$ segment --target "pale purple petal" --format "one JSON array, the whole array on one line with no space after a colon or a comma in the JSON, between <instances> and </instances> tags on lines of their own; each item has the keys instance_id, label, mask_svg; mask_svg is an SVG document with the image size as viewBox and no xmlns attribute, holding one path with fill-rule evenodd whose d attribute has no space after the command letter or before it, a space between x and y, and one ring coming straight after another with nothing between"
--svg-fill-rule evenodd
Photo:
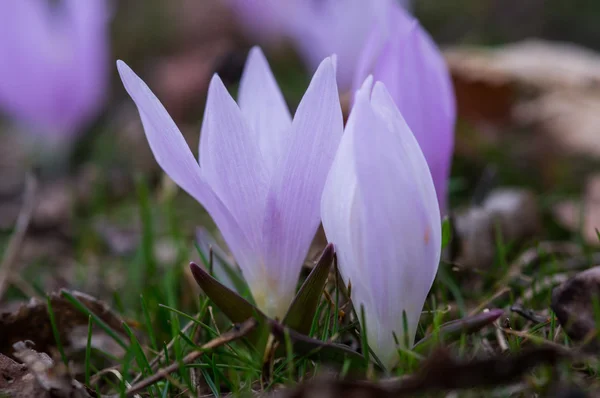
<instances>
[{"instance_id":1,"label":"pale purple petal","mask_svg":"<svg viewBox=\"0 0 600 398\"><path fill-rule=\"evenodd\" d=\"M239 88L238 103L244 117L249 125L253 140L259 143L262 155L270 174L272 174L285 148L285 143L289 137L292 118L286 103L263 53L258 47L254 47L249 54Z\"/></svg>"},{"instance_id":2,"label":"pale purple petal","mask_svg":"<svg viewBox=\"0 0 600 398\"><path fill-rule=\"evenodd\" d=\"M416 21L397 5L390 10L388 25L391 29L387 34L380 27L373 31L368 45L364 49L354 83L356 88L368 73L373 73L375 79L383 82L390 92L394 100L418 141L427 160L433 177L441 209L445 212L448 180L454 141L454 126L456 114L454 95L448 69L440 52L431 38ZM388 37L381 45L381 35Z\"/></svg>"},{"instance_id":3,"label":"pale purple petal","mask_svg":"<svg viewBox=\"0 0 600 398\"><path fill-rule=\"evenodd\" d=\"M265 200L268 188L268 175L258 143L251 134L238 106L228 92L219 77L215 75L211 81L209 88L200 141L200 163L203 177L233 216L246 235L254 252L259 251ZM249 264L237 259L247 279L255 278L250 274L256 272L256 259Z\"/></svg>"},{"instance_id":4,"label":"pale purple petal","mask_svg":"<svg viewBox=\"0 0 600 398\"><path fill-rule=\"evenodd\" d=\"M402 121L399 111L394 115L393 103L383 85L378 82L374 88L371 107L364 110L363 125L356 128L355 147L358 199L362 213L359 226L362 236L362 262L370 265L368 276L374 314L366 313L368 324L379 325L368 333L374 342L373 349L385 363L390 364L396 359L392 330L404 342L402 310L406 311L409 335L408 340L412 344L423 304L436 274L441 250L441 222L433 182L429 173L427 164L412 133Z\"/></svg>"},{"instance_id":5,"label":"pale purple petal","mask_svg":"<svg viewBox=\"0 0 600 398\"><path fill-rule=\"evenodd\" d=\"M289 144L273 178L266 205L266 217L263 231L265 242L265 266L269 280L266 286L281 292L293 292L303 262L320 221L320 202L326 178L342 135L343 123L335 76L334 66L331 59L326 59L317 70L294 116ZM274 305L285 305L289 303L274 303Z\"/></svg>"},{"instance_id":6,"label":"pale purple petal","mask_svg":"<svg viewBox=\"0 0 600 398\"><path fill-rule=\"evenodd\" d=\"M249 244L244 232L221 201L202 177L200 168L181 133L163 106L143 81L122 61L117 61L117 66L125 88L134 101L138 109L150 147L158 163L170 178L205 207L219 228L239 263L249 263L248 257L253 253L249 250Z\"/></svg>"},{"instance_id":7,"label":"pale purple petal","mask_svg":"<svg viewBox=\"0 0 600 398\"><path fill-rule=\"evenodd\" d=\"M200 168L189 148L184 138L164 107L147 86L123 61L117 61L117 66L125 88L136 104L142 120L148 141L158 163L169 176L181 187L193 196L198 186L205 186L206 184L201 177Z\"/></svg>"}]
</instances>

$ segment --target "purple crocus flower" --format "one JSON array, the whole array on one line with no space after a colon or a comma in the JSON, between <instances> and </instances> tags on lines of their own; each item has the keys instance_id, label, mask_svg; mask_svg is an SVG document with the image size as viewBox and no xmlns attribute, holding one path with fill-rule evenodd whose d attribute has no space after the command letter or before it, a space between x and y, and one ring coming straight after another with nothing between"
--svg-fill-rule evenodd
<instances>
[{"instance_id":1,"label":"purple crocus flower","mask_svg":"<svg viewBox=\"0 0 600 398\"><path fill-rule=\"evenodd\" d=\"M393 366L398 359L394 334L402 344L412 346L423 304L437 272L441 249L441 219L433 181L426 162L417 142L383 83L377 82L372 90L373 79L369 76L357 94L336 156L325 186L322 201L322 219L326 236L335 246L340 270L346 284L351 283L351 297L356 309L364 308L368 341L375 353L386 366ZM406 312L406 329L403 321Z\"/></svg>"},{"instance_id":2,"label":"purple crocus flower","mask_svg":"<svg viewBox=\"0 0 600 398\"><path fill-rule=\"evenodd\" d=\"M19 122L25 124L33 131L56 137L70 136L79 130L97 114L105 96L107 81L109 44L108 29L109 18L106 0L64 0L54 5L42 0L1 1L0 9L0 111Z\"/></svg>"},{"instance_id":3,"label":"purple crocus flower","mask_svg":"<svg viewBox=\"0 0 600 398\"><path fill-rule=\"evenodd\" d=\"M354 84L356 88L360 87L366 76L370 74L385 84L420 145L432 173L442 213L446 212L447 187L454 142L454 127L456 116L456 109L454 93L448 68L440 52L431 38L421 26L399 6L393 5L390 9L387 23L375 27L363 51Z\"/></svg>"},{"instance_id":4,"label":"purple crocus flower","mask_svg":"<svg viewBox=\"0 0 600 398\"><path fill-rule=\"evenodd\" d=\"M379 24L386 21L386 12L394 0L245 0L228 0L241 23L254 38L264 43L276 42L283 38L289 39L299 52L307 65L314 70L327 55L335 53L339 60L337 74L338 83L343 90L350 90L361 51L369 36L370 31Z\"/></svg>"},{"instance_id":5,"label":"purple crocus flower","mask_svg":"<svg viewBox=\"0 0 600 398\"><path fill-rule=\"evenodd\" d=\"M335 77L334 59L327 58L319 66L292 120L286 104L264 56L258 47L250 52L239 88L238 104L234 101L217 75L211 79L201 134L198 165L180 132L162 105L142 80L122 60L117 63L124 86L137 105L150 147L162 168L176 183L205 207L217 225L240 267L258 307L270 316L282 318L292 300L301 267L320 221L320 200L325 181L343 130L343 123Z\"/></svg>"}]
</instances>

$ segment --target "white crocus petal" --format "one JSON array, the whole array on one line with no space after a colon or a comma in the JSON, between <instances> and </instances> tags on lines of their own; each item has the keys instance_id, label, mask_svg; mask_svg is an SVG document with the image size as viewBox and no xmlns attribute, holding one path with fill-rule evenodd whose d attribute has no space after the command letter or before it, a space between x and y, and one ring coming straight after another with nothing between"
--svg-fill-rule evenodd
<instances>
[{"instance_id":1,"label":"white crocus petal","mask_svg":"<svg viewBox=\"0 0 600 398\"><path fill-rule=\"evenodd\" d=\"M439 224L440 228L436 229L439 233L431 237L438 240L433 242L435 247L439 247L441 253L441 217L437 198L430 195L432 188L435 190L434 182L428 168L422 167L426 160L422 151L414 149L420 147L415 137L412 133L390 94L383 83L378 81L374 86L371 101L376 112L383 117L390 126L393 131L401 135L402 151L406 161L410 163L410 168L416 173L414 180L420 191L419 195L423 198L422 204L425 208L425 213L429 216L428 224L434 225ZM434 273L438 270L436 264Z\"/></svg>"},{"instance_id":2,"label":"white crocus petal","mask_svg":"<svg viewBox=\"0 0 600 398\"><path fill-rule=\"evenodd\" d=\"M361 213L360 202L357 197L357 181L354 148L356 131L360 128L369 128L370 121L364 118L364 112L369 106L369 99L373 83L372 78L368 78L356 94L355 105L350 113L343 137L328 177L322 199L322 222L328 241L334 243L340 272L346 286L351 285L353 303L358 312L363 308L366 314L374 314L374 305L369 283L367 264L363 261L362 248L362 231L355 227L360 223ZM372 330L377 331L378 327Z\"/></svg>"},{"instance_id":3,"label":"white crocus petal","mask_svg":"<svg viewBox=\"0 0 600 398\"><path fill-rule=\"evenodd\" d=\"M416 140L393 105L383 85L377 82L374 89L370 110L364 118L370 120L370 128L358 128L355 137L355 150L358 193L362 211L361 222L363 261L370 266L369 278L375 314L367 315L367 320L377 319L367 325L377 325L375 330L368 330L374 350L385 364L392 365L396 359L393 331L401 341L412 345L422 307L435 276L440 256L441 225L435 190L425 159ZM406 314L407 325L404 325L403 310Z\"/></svg>"},{"instance_id":4,"label":"white crocus petal","mask_svg":"<svg viewBox=\"0 0 600 398\"><path fill-rule=\"evenodd\" d=\"M351 283L353 292L366 291L363 287L365 281L358 250L360 241L357 228L348 228L358 221L356 212L357 208L355 199L357 184L355 168L354 145L354 136L358 117L354 107L349 116L344 133L326 182L322 197L321 210L322 222L328 241L334 243L339 263L345 265L340 270L346 286ZM361 89L357 91L355 99L359 102L368 102L373 83L372 77L367 77Z\"/></svg>"},{"instance_id":5,"label":"white crocus petal","mask_svg":"<svg viewBox=\"0 0 600 398\"><path fill-rule=\"evenodd\" d=\"M255 252L260 246L260 235L266 194L268 186L268 176L257 141L252 136L238 106L230 95L219 77L215 75L211 81L209 88L200 141L200 164L203 176L243 229ZM245 274L254 273L256 259L252 259L252 264L245 264L240 261L240 266Z\"/></svg>"},{"instance_id":6,"label":"white crocus petal","mask_svg":"<svg viewBox=\"0 0 600 398\"><path fill-rule=\"evenodd\" d=\"M343 122L332 59L328 58L321 63L300 103L293 120L290 138L284 154L276 169L267 199L263 231L266 275L265 280L265 289L281 291L291 300L300 270L320 221L320 202L325 182L343 132ZM277 306L278 315L283 315L281 309L290 302L284 303L280 301L271 305ZM275 300L278 295L272 295L266 290L269 300ZM258 302L263 298L255 298Z\"/></svg>"},{"instance_id":7,"label":"white crocus petal","mask_svg":"<svg viewBox=\"0 0 600 398\"><path fill-rule=\"evenodd\" d=\"M211 188L202 177L200 168L181 133L169 115L164 107L143 81L122 61L117 61L117 66L125 88L134 101L138 109L150 147L158 163L165 172L173 181L204 206L219 227L230 248L240 263L251 253L247 239L243 231L224 205L222 201L216 196Z\"/></svg>"},{"instance_id":8,"label":"white crocus petal","mask_svg":"<svg viewBox=\"0 0 600 398\"><path fill-rule=\"evenodd\" d=\"M292 120L290 113L282 94L265 57L259 47L253 47L249 54L240 83L239 90L238 103L244 117L250 127L252 136L259 144L268 171L272 174L284 150L286 141L289 137Z\"/></svg>"},{"instance_id":9,"label":"white crocus petal","mask_svg":"<svg viewBox=\"0 0 600 398\"><path fill-rule=\"evenodd\" d=\"M441 223L434 186L426 161L414 137L382 84L377 82L370 96L371 79L368 79L356 96L347 126L324 192L322 210L323 225L329 241L335 244L340 270L346 283L352 282L352 300L357 310L364 308L368 341L375 353L386 366L392 366L398 359L394 334L404 343L412 345L422 307L435 276L439 260L441 240ZM408 335L404 334L405 329L403 311L406 315Z\"/></svg>"}]
</instances>

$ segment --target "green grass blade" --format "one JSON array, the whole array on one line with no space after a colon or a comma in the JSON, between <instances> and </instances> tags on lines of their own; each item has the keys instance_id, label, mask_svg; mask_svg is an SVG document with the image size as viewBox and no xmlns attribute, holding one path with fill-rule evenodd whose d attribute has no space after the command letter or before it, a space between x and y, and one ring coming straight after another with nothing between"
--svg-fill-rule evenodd
<instances>
[{"instance_id":1,"label":"green grass blade","mask_svg":"<svg viewBox=\"0 0 600 398\"><path fill-rule=\"evenodd\" d=\"M53 335L55 339L57 348L61 356L61 359L65 365L68 365L68 361L63 348L54 312L52 308L51 300L50 296L47 296L47 307L49 318L51 325Z\"/></svg>"},{"instance_id":2,"label":"green grass blade","mask_svg":"<svg viewBox=\"0 0 600 398\"><path fill-rule=\"evenodd\" d=\"M85 368L85 385L90 386L91 362L91 351L92 325L93 325L91 316L88 316L88 326L86 346L85 355L85 360L84 364Z\"/></svg>"},{"instance_id":3,"label":"green grass blade","mask_svg":"<svg viewBox=\"0 0 600 398\"><path fill-rule=\"evenodd\" d=\"M474 333L480 330L484 327L492 323L502 315L504 311L500 309L491 309L491 310L471 316L448 322L440 326L439 330L425 337L414 345L413 350L418 353L422 353L431 349L436 344L442 341L446 343L457 340L464 334L469 334Z\"/></svg>"},{"instance_id":4,"label":"green grass blade","mask_svg":"<svg viewBox=\"0 0 600 398\"><path fill-rule=\"evenodd\" d=\"M143 295L141 295L140 298L145 324L147 334L150 340L150 344L154 351L158 351L158 347L156 338L152 324L151 318L146 301Z\"/></svg>"},{"instance_id":5,"label":"green grass blade","mask_svg":"<svg viewBox=\"0 0 600 398\"><path fill-rule=\"evenodd\" d=\"M118 334L99 317L91 311L83 304L76 298L68 292L63 290L61 293L62 297L68 301L77 309L81 312L91 317L97 325L119 345L126 350L128 349L128 346Z\"/></svg>"},{"instance_id":6,"label":"green grass blade","mask_svg":"<svg viewBox=\"0 0 600 398\"><path fill-rule=\"evenodd\" d=\"M452 238L451 226L449 218L447 216L443 218L442 225L442 249L446 248L450 242Z\"/></svg>"},{"instance_id":7,"label":"green grass blade","mask_svg":"<svg viewBox=\"0 0 600 398\"><path fill-rule=\"evenodd\" d=\"M365 358L355 351L344 345L340 344L327 343L307 336L299 333L280 324L274 321L269 321L272 334L283 344L285 344L285 334L287 330L292 343L294 353L301 355L306 355L307 357L338 366L342 366L346 360L350 360L354 368L365 369Z\"/></svg>"}]
</instances>

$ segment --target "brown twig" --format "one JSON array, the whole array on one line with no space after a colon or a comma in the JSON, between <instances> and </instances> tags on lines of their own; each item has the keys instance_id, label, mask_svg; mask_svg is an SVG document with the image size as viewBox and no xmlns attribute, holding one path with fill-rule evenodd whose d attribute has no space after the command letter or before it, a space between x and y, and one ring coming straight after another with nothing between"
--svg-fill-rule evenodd
<instances>
[{"instance_id":1,"label":"brown twig","mask_svg":"<svg viewBox=\"0 0 600 398\"><path fill-rule=\"evenodd\" d=\"M548 346L542 346L531 349L524 350L518 354L508 355L501 355L484 359L477 359L465 362L454 359L444 350L439 351L423 364L418 372L401 380L395 385L389 385L388 390L391 396L412 396L433 390L451 390L492 387L518 382L533 368L540 365L553 365L562 360L572 359L572 355L564 347Z\"/></svg>"},{"instance_id":2,"label":"brown twig","mask_svg":"<svg viewBox=\"0 0 600 398\"><path fill-rule=\"evenodd\" d=\"M161 350L150 362L149 365L152 370L159 366L159 362L165 359L166 353L165 355L165 350ZM193 326L198 324L193 321L189 321L181 330L181 333L184 334ZM166 347L166 351L169 352L175 343L176 339L179 339L181 336L177 335L168 343ZM140 372L133 380L132 383L135 383L142 378L143 373ZM195 314L194 318L197 318L199 314Z\"/></svg>"},{"instance_id":3,"label":"brown twig","mask_svg":"<svg viewBox=\"0 0 600 398\"><path fill-rule=\"evenodd\" d=\"M23 205L22 206L16 221L15 230L8 244L7 248L0 264L0 299L7 287L11 271L19 253L19 250L23 242L27 232L35 205L35 199L37 188L37 182L34 176L29 174L26 179Z\"/></svg>"},{"instance_id":4,"label":"brown twig","mask_svg":"<svg viewBox=\"0 0 600 398\"><path fill-rule=\"evenodd\" d=\"M492 305L495 301L496 300L504 295L509 293L512 290L508 287L504 286L487 299L482 303L476 307L476 308L469 312L469 316L471 316L481 312L486 308Z\"/></svg>"},{"instance_id":5,"label":"brown twig","mask_svg":"<svg viewBox=\"0 0 600 398\"><path fill-rule=\"evenodd\" d=\"M254 318L250 318L241 324L236 326L227 332L212 340L202 346L201 349L193 352L184 357L181 363L177 362L159 370L154 374L134 385L126 391L125 396L131 396L137 393L159 381L166 378L171 373L177 371L182 364L186 365L193 362L205 353L205 351L210 350L246 336L250 332L257 326L257 322Z\"/></svg>"}]
</instances>

